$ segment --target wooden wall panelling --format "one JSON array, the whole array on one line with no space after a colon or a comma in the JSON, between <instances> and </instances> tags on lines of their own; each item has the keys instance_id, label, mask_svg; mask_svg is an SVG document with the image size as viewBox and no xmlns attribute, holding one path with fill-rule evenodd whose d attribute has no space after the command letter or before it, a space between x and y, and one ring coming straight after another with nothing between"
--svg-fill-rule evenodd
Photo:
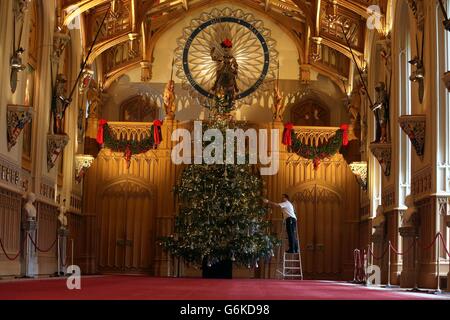
<instances>
[{"instance_id":1,"label":"wooden wall panelling","mask_svg":"<svg viewBox=\"0 0 450 320\"><path fill-rule=\"evenodd\" d=\"M22 203L20 194L10 191L6 189L0 188L0 240L1 238L9 257L14 257L21 249L21 211ZM20 274L20 256L14 261L8 260L0 248L0 276L11 276Z\"/></svg>"},{"instance_id":2,"label":"wooden wall panelling","mask_svg":"<svg viewBox=\"0 0 450 320\"><path fill-rule=\"evenodd\" d=\"M52 249L47 252L38 252L39 275L49 275L57 272L57 244L53 245L57 237L57 233L58 223L57 219L58 213L58 208L44 202L36 201L38 230L37 235L37 239L35 239L37 246L42 250Z\"/></svg>"}]
</instances>

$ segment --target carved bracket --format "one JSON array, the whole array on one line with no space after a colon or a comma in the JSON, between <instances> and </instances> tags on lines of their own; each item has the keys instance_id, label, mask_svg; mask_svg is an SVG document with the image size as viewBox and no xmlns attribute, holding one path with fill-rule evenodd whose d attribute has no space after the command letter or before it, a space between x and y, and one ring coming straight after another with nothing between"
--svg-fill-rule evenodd
<instances>
[{"instance_id":1,"label":"carved bracket","mask_svg":"<svg viewBox=\"0 0 450 320\"><path fill-rule=\"evenodd\" d=\"M55 165L58 158L68 143L69 139L68 135L62 134L55 135L50 133L47 137L47 167L49 172Z\"/></svg>"},{"instance_id":2,"label":"carved bracket","mask_svg":"<svg viewBox=\"0 0 450 320\"><path fill-rule=\"evenodd\" d=\"M426 131L426 115L406 115L400 117L398 121L401 128L406 133L410 140L416 152L419 157L423 158L424 152L425 141Z\"/></svg>"},{"instance_id":3,"label":"carved bracket","mask_svg":"<svg viewBox=\"0 0 450 320\"><path fill-rule=\"evenodd\" d=\"M76 155L75 158L75 170L76 170L75 174L75 179L77 183L81 183L82 180L86 172L91 166L93 162L95 159L93 156L89 155Z\"/></svg>"},{"instance_id":4,"label":"carved bracket","mask_svg":"<svg viewBox=\"0 0 450 320\"><path fill-rule=\"evenodd\" d=\"M450 92L450 71L448 71L443 75L442 79L448 91Z\"/></svg>"},{"instance_id":5,"label":"carved bracket","mask_svg":"<svg viewBox=\"0 0 450 320\"><path fill-rule=\"evenodd\" d=\"M387 143L371 143L370 145L370 149L375 158L377 158L378 161L382 169L385 176L390 176L391 165L392 157L392 145Z\"/></svg>"},{"instance_id":6,"label":"carved bracket","mask_svg":"<svg viewBox=\"0 0 450 320\"><path fill-rule=\"evenodd\" d=\"M450 216L449 214L446 218L446 223L448 228L450 228Z\"/></svg>"},{"instance_id":7,"label":"carved bracket","mask_svg":"<svg viewBox=\"0 0 450 320\"><path fill-rule=\"evenodd\" d=\"M7 134L8 152L15 146L20 135L26 124L30 123L32 119L33 115L33 110L31 107L25 106L12 105L8 105L7 110Z\"/></svg>"},{"instance_id":8,"label":"carved bracket","mask_svg":"<svg viewBox=\"0 0 450 320\"><path fill-rule=\"evenodd\" d=\"M351 170L356 177L359 184L363 190L367 190L367 162L354 162L349 165Z\"/></svg>"}]
</instances>

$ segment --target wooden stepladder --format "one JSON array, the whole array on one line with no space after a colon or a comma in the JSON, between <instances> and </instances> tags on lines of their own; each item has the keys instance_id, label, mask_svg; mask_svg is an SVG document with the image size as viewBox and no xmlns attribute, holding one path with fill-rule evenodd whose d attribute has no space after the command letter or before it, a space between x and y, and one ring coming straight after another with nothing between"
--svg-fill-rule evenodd
<instances>
[{"instance_id":1,"label":"wooden stepladder","mask_svg":"<svg viewBox=\"0 0 450 320\"><path fill-rule=\"evenodd\" d=\"M303 275L301 255L301 251L300 247L298 234L297 229L297 241L298 253L285 253L289 248L289 242L287 236L285 220L281 220L282 226L281 244L279 248L278 257L279 260L277 272L279 273L282 279L294 279L298 278L303 281Z\"/></svg>"}]
</instances>

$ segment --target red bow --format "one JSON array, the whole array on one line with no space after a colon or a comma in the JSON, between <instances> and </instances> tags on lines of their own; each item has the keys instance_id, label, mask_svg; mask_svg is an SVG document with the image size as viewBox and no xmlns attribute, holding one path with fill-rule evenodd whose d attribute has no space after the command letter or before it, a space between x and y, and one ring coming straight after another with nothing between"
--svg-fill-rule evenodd
<instances>
[{"instance_id":1,"label":"red bow","mask_svg":"<svg viewBox=\"0 0 450 320\"><path fill-rule=\"evenodd\" d=\"M222 46L226 48L232 48L232 41L230 39L226 38L222 43Z\"/></svg>"},{"instance_id":2,"label":"red bow","mask_svg":"<svg viewBox=\"0 0 450 320\"><path fill-rule=\"evenodd\" d=\"M161 134L161 130L162 122L159 120L155 120L153 124L154 138L154 142L156 146L160 144L162 140Z\"/></svg>"},{"instance_id":3,"label":"red bow","mask_svg":"<svg viewBox=\"0 0 450 320\"><path fill-rule=\"evenodd\" d=\"M287 146L291 146L292 144L292 131L294 127L295 126L291 123L287 123L284 127L283 138L282 143Z\"/></svg>"},{"instance_id":4,"label":"red bow","mask_svg":"<svg viewBox=\"0 0 450 320\"><path fill-rule=\"evenodd\" d=\"M103 119L101 119L100 121L99 119L98 130L97 137L97 141L99 145L103 145L104 143L104 125L108 124L107 123L107 121Z\"/></svg>"},{"instance_id":5,"label":"red bow","mask_svg":"<svg viewBox=\"0 0 450 320\"><path fill-rule=\"evenodd\" d=\"M349 143L349 134L348 129L349 131L349 126L348 124L344 124L340 127L342 131L343 129L343 146L347 146Z\"/></svg>"}]
</instances>

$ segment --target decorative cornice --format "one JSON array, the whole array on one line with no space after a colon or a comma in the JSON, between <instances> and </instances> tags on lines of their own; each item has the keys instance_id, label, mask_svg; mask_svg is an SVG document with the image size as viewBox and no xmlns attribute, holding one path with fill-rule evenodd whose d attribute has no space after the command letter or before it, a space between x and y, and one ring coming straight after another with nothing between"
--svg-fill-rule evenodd
<instances>
[{"instance_id":1,"label":"decorative cornice","mask_svg":"<svg viewBox=\"0 0 450 320\"><path fill-rule=\"evenodd\" d=\"M15 164L9 160L5 159L4 157L0 155L0 185L11 190L18 192L28 189L29 181L29 177L24 174L26 173L22 170Z\"/></svg>"},{"instance_id":2,"label":"decorative cornice","mask_svg":"<svg viewBox=\"0 0 450 320\"><path fill-rule=\"evenodd\" d=\"M377 159L382 169L385 176L390 176L391 169L392 153L392 145L389 143L371 143L370 145L370 149L375 158Z\"/></svg>"},{"instance_id":3,"label":"decorative cornice","mask_svg":"<svg viewBox=\"0 0 450 320\"><path fill-rule=\"evenodd\" d=\"M418 199L428 193L431 193L432 189L432 168L430 167L426 167L418 172L412 177L411 182L411 192L415 199Z\"/></svg>"},{"instance_id":4,"label":"decorative cornice","mask_svg":"<svg viewBox=\"0 0 450 320\"><path fill-rule=\"evenodd\" d=\"M416 152L419 157L423 158L424 154L425 141L426 133L426 115L405 115L400 117L399 117L398 121L401 128L406 133L410 140Z\"/></svg>"}]
</instances>

